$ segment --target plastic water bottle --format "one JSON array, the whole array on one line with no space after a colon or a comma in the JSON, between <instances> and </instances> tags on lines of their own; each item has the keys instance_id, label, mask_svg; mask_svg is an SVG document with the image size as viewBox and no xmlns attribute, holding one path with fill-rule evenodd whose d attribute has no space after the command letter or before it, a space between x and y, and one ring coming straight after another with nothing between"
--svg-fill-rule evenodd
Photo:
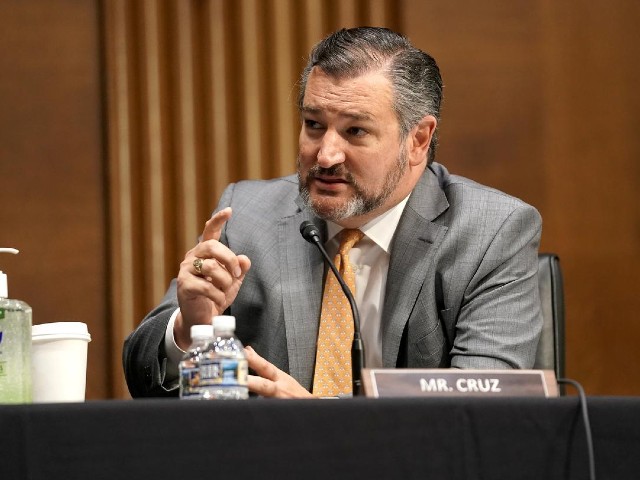
<instances>
[{"instance_id":1,"label":"plastic water bottle","mask_svg":"<svg viewBox=\"0 0 640 480\"><path fill-rule=\"evenodd\" d=\"M200 379L203 390L202 399L248 399L248 393L247 381L248 377L248 364L242 344L235 336L235 316L216 316L213 320L215 338L210 347L203 355L200 362Z\"/></svg>"},{"instance_id":2,"label":"plastic water bottle","mask_svg":"<svg viewBox=\"0 0 640 480\"><path fill-rule=\"evenodd\" d=\"M191 339L192 343L183 357L179 365L180 391L180 399L198 400L202 398L202 385L200 371L200 364L203 354L209 349L214 338L214 333L213 324L207 325L193 325L190 330Z\"/></svg>"}]
</instances>

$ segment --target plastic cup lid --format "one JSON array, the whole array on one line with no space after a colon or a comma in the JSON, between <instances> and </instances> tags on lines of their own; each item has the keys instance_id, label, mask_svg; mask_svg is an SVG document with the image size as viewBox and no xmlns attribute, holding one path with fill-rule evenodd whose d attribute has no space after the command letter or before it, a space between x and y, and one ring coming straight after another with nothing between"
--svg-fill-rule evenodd
<instances>
[{"instance_id":1,"label":"plastic cup lid","mask_svg":"<svg viewBox=\"0 0 640 480\"><path fill-rule=\"evenodd\" d=\"M52 335L70 335L75 336L90 337L87 325L81 322L56 322L52 323L48 323L35 325L32 326L32 337L36 337Z\"/></svg>"}]
</instances>

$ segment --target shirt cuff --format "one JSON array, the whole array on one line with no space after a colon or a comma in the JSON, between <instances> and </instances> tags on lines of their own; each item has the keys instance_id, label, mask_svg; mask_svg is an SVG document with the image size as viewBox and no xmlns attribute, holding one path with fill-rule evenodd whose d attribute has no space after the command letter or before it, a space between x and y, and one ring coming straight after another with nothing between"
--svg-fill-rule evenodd
<instances>
[{"instance_id":1,"label":"shirt cuff","mask_svg":"<svg viewBox=\"0 0 640 480\"><path fill-rule=\"evenodd\" d=\"M174 388L177 384L179 373L179 364L186 352L184 351L176 344L173 332L175 320L180 311L179 308L175 310L170 318L166 329L164 342L165 352L167 358L165 375L163 385L166 388Z\"/></svg>"}]
</instances>

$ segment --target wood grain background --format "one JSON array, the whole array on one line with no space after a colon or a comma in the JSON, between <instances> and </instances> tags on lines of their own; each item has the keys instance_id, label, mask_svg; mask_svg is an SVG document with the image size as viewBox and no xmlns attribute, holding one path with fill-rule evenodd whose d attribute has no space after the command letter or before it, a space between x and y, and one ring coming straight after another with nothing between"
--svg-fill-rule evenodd
<instances>
[{"instance_id":1,"label":"wood grain background","mask_svg":"<svg viewBox=\"0 0 640 480\"><path fill-rule=\"evenodd\" d=\"M310 47L327 33L344 26L381 25L398 29L439 61L446 87L438 159L451 170L520 197L540 209L544 220L542 249L559 253L565 275L567 319L567 375L581 382L589 394L639 395L640 385L633 367L638 363L640 259L640 136L635 132L640 112L639 3L622 0L566 1L540 0L434 1L412 0L185 0L181 1L141 0L4 0L0 5L0 245L21 248L19 257L0 257L0 267L10 275L10 294L34 306L34 323L71 320L88 322L93 339L89 349L88 399L127 398L120 361L123 339L160 298L185 251L192 246L224 185L233 180L279 176L294 171L298 124L295 108L296 79Z\"/></svg>"}]
</instances>

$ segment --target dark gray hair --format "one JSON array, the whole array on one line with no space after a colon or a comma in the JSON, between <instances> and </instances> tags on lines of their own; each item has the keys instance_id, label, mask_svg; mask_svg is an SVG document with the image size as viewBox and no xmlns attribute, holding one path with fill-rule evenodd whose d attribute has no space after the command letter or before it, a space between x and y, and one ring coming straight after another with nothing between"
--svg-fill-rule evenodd
<instances>
[{"instance_id":1,"label":"dark gray hair","mask_svg":"<svg viewBox=\"0 0 640 480\"><path fill-rule=\"evenodd\" d=\"M405 139L410 131L425 115L432 115L439 120L443 86L438 66L431 56L411 45L407 38L386 28L372 27L359 27L340 30L330 35L315 45L311 52L308 62L301 75L298 106L302 108L308 78L313 68L317 66L325 73L336 78L353 78L374 70L381 70L389 77L394 93L394 109L399 122L401 139ZM437 143L437 129L433 136L428 155L428 164L434 160Z\"/></svg>"}]
</instances>

